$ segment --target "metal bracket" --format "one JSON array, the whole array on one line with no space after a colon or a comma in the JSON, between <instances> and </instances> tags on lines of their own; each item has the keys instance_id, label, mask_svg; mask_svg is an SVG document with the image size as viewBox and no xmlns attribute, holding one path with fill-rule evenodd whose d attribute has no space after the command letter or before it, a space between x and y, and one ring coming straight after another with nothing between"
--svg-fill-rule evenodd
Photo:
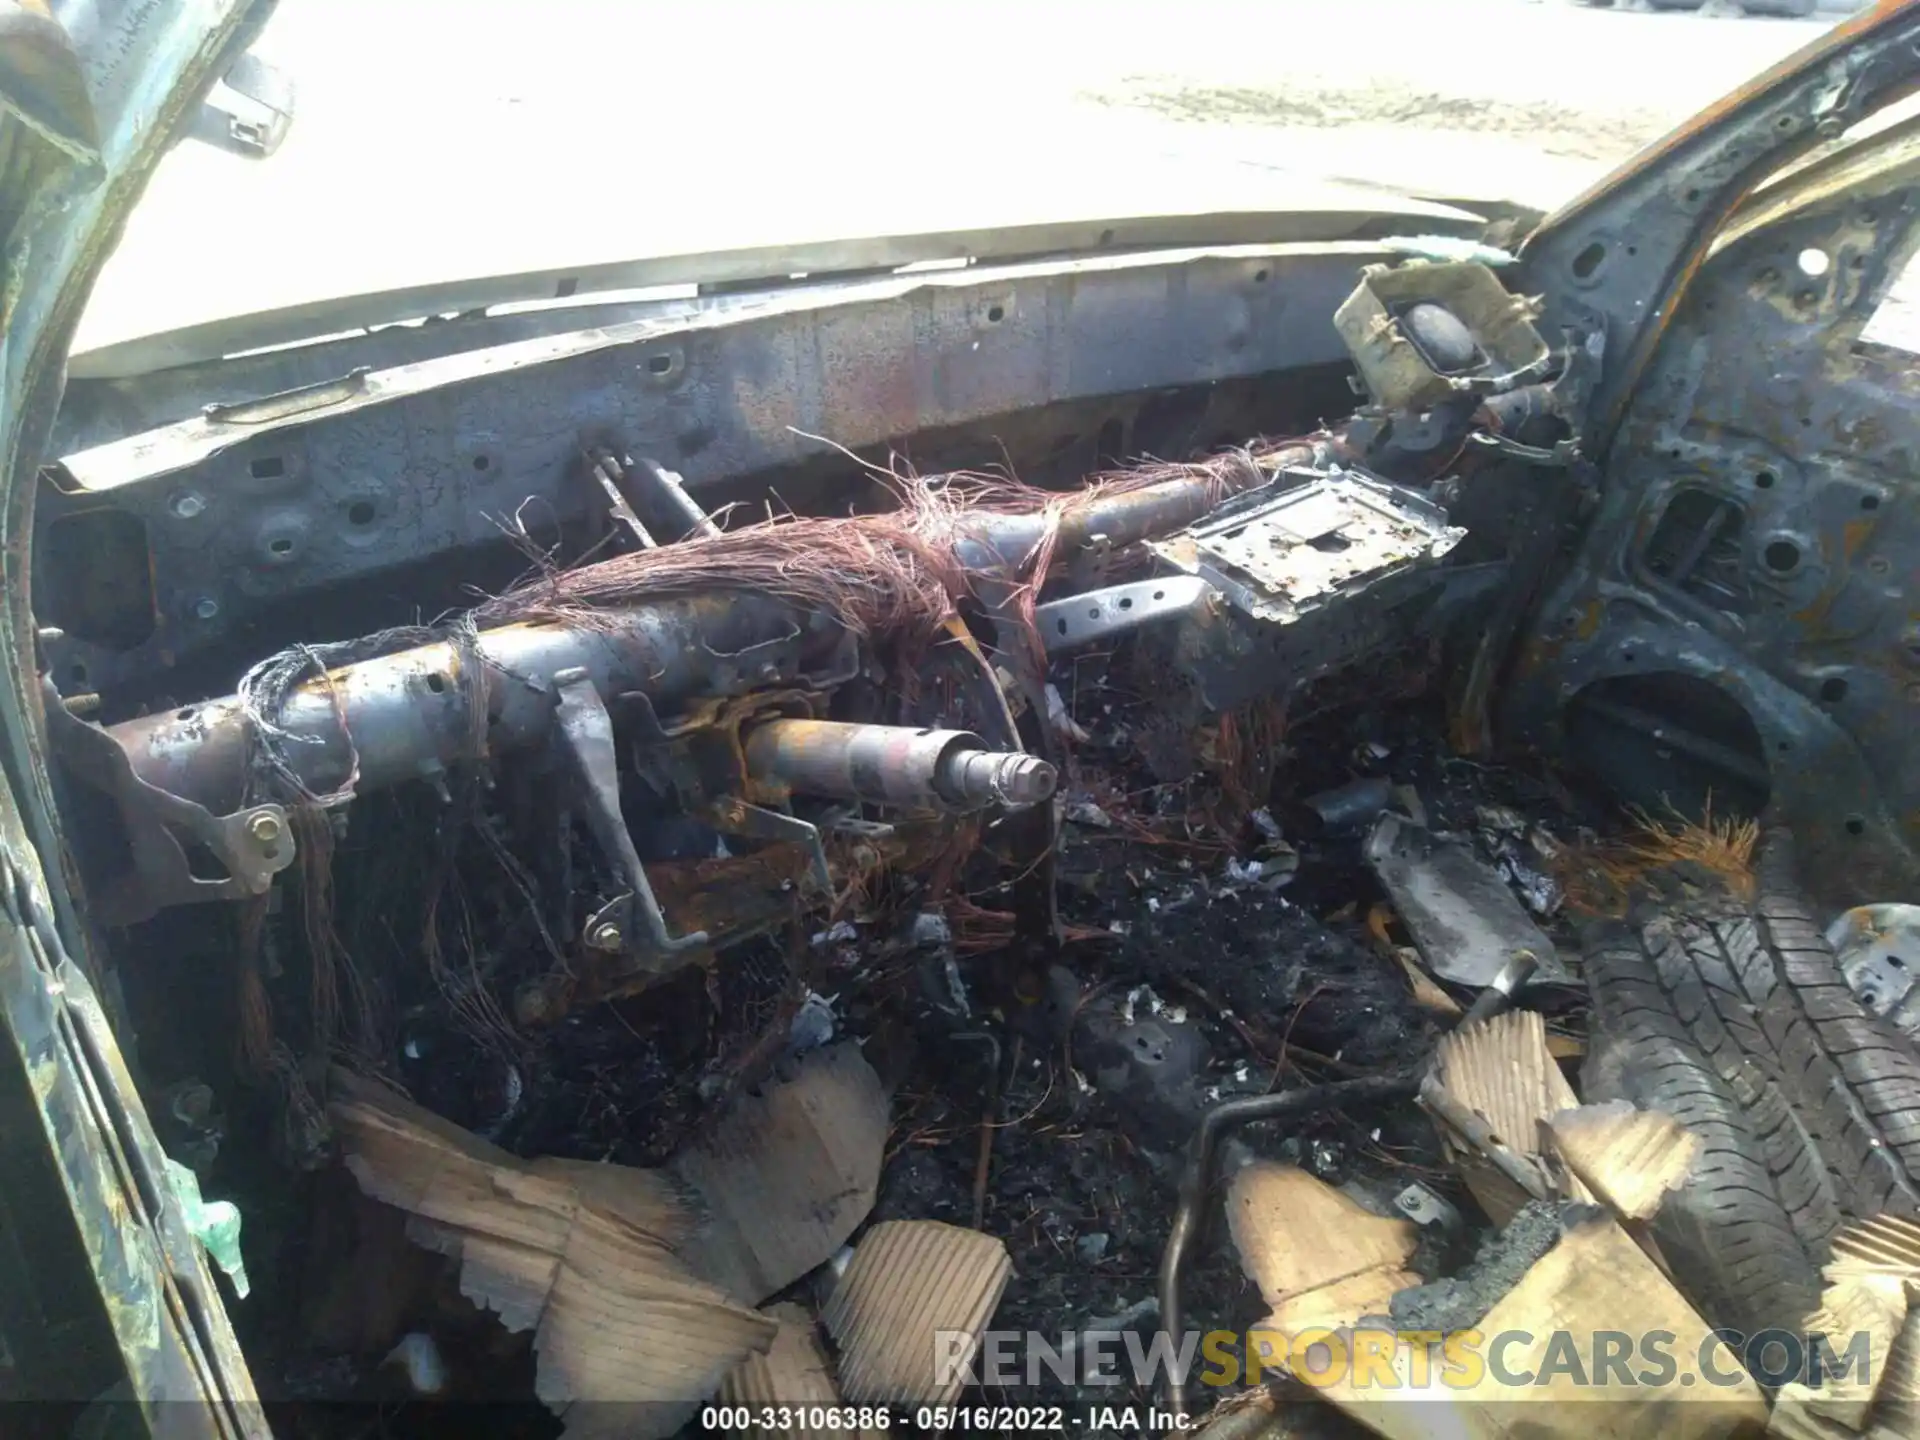
<instances>
[{"instance_id":1,"label":"metal bracket","mask_svg":"<svg viewBox=\"0 0 1920 1440\"><path fill-rule=\"evenodd\" d=\"M1036 608L1035 619L1045 648L1050 654L1122 635L1152 623L1185 615L1203 600L1209 587L1203 578L1196 576L1173 576L1120 584L1053 601Z\"/></svg>"},{"instance_id":2,"label":"metal bracket","mask_svg":"<svg viewBox=\"0 0 1920 1440\"><path fill-rule=\"evenodd\" d=\"M278 150L292 122L295 105L295 89L291 77L284 71L244 53L222 77L223 88L238 104L227 102L218 92L204 102L190 132L190 137L249 159L264 159Z\"/></svg>"},{"instance_id":3,"label":"metal bracket","mask_svg":"<svg viewBox=\"0 0 1920 1440\"><path fill-rule=\"evenodd\" d=\"M668 743L671 737L660 721L649 696L643 691L629 691L616 694L615 702L620 705L636 735L637 742L645 747Z\"/></svg>"},{"instance_id":4,"label":"metal bracket","mask_svg":"<svg viewBox=\"0 0 1920 1440\"><path fill-rule=\"evenodd\" d=\"M1574 439L1561 439L1550 449L1526 445L1505 436L1485 431L1476 431L1467 436L1469 443L1510 458L1545 467L1566 468L1575 464L1582 458L1579 442Z\"/></svg>"},{"instance_id":5,"label":"metal bracket","mask_svg":"<svg viewBox=\"0 0 1920 1440\"><path fill-rule=\"evenodd\" d=\"M852 814L834 815L825 828L836 836L852 840L875 841L889 839L897 833L897 827L892 824L871 820Z\"/></svg>"},{"instance_id":6,"label":"metal bracket","mask_svg":"<svg viewBox=\"0 0 1920 1440\"><path fill-rule=\"evenodd\" d=\"M203 406L202 416L209 425L253 426L266 425L341 404L368 393L371 366L358 366L342 376L292 387L266 395L233 402L219 402Z\"/></svg>"},{"instance_id":7,"label":"metal bracket","mask_svg":"<svg viewBox=\"0 0 1920 1440\"><path fill-rule=\"evenodd\" d=\"M697 504L686 490L682 476L649 458L641 457L635 463L635 474L646 477L652 489L656 513L670 516L687 527L679 538L697 537L710 538L722 533L719 525Z\"/></svg>"},{"instance_id":8,"label":"metal bracket","mask_svg":"<svg viewBox=\"0 0 1920 1440\"><path fill-rule=\"evenodd\" d=\"M1414 1182L1397 1194L1393 1201L1395 1209L1419 1226L1436 1228L1449 1235L1457 1234L1464 1228L1460 1211L1450 1202L1422 1183Z\"/></svg>"},{"instance_id":9,"label":"metal bracket","mask_svg":"<svg viewBox=\"0 0 1920 1440\"><path fill-rule=\"evenodd\" d=\"M199 804L147 783L134 772L130 756L109 733L72 715L49 684L44 691L48 739L78 779L108 794L115 802L126 828L134 874L124 882L101 888L94 898L102 922L114 926L136 923L174 905L251 897L265 893L275 875L292 863L297 850L283 807L265 803L218 817ZM226 874L197 874L182 837L205 848Z\"/></svg>"},{"instance_id":10,"label":"metal bracket","mask_svg":"<svg viewBox=\"0 0 1920 1440\"><path fill-rule=\"evenodd\" d=\"M706 818L716 830L744 838L803 844L810 850L815 881L825 893L831 894L833 890L832 876L818 827L799 818L729 797L713 806Z\"/></svg>"},{"instance_id":11,"label":"metal bracket","mask_svg":"<svg viewBox=\"0 0 1920 1440\"><path fill-rule=\"evenodd\" d=\"M607 497L613 515L644 548L658 548L662 542L654 532L666 537L665 544L689 538L708 538L722 534L720 526L702 510L686 490L682 476L646 456L636 459L603 448L591 451L587 457L590 473Z\"/></svg>"},{"instance_id":12,"label":"metal bracket","mask_svg":"<svg viewBox=\"0 0 1920 1440\"><path fill-rule=\"evenodd\" d=\"M553 741L578 782L589 825L604 854L630 887L628 893L601 907L589 921L585 934L587 944L598 950L671 955L705 946L709 936L703 930L672 938L621 812L616 748L610 714L584 668L568 668L552 676L557 699L557 720ZM636 930L644 927L646 947L635 946Z\"/></svg>"},{"instance_id":13,"label":"metal bracket","mask_svg":"<svg viewBox=\"0 0 1920 1440\"><path fill-rule=\"evenodd\" d=\"M637 516L621 483L624 473L618 461L606 451L594 451L586 455L589 473L606 496L611 515L623 525L642 549L657 549L659 544Z\"/></svg>"}]
</instances>

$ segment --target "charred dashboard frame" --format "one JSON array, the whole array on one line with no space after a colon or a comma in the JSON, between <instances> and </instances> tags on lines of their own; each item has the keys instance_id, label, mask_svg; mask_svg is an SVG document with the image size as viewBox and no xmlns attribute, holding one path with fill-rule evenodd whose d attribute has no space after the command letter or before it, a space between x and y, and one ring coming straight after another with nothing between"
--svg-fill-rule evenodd
<instances>
[{"instance_id":1,"label":"charred dashboard frame","mask_svg":"<svg viewBox=\"0 0 1920 1440\"><path fill-rule=\"evenodd\" d=\"M48 472L35 521L50 729L77 803L116 819L117 843L79 845L95 919L129 925L191 899L258 901L303 852L313 813L394 784L439 793L508 759L548 792L519 818L522 845L592 858L540 878L556 965L513 997L520 1018L550 1017L569 995L627 988L843 893L864 874L991 842L1028 936L1049 935L1050 795L1058 748L1043 692L1050 658L1131 635L1162 658L1196 716L1274 700L1411 647L1448 651L1457 744L1484 752L1496 737L1586 759L1636 802L1770 808L1812 836L1815 884L1841 898L1870 898L1914 878L1920 790L1901 718L1914 687L1910 373L1852 345L1911 251L1915 203L1899 134L1871 138L1753 198L1759 176L1898 94L1920 22L1881 19L1830 73L1761 82L1723 126L1676 139L1675 161L1549 219L1508 273L1363 242L1253 247L1010 265L855 283L724 313L568 333L346 373L69 453ZM1027 483L969 474L993 441ZM1752 358L1778 345L1804 357L1790 374L1758 375ZM741 883L679 880L713 859L738 863ZM1351 364L1365 402L1345 418L1337 382ZM1120 466L1147 452L1197 459ZM1830 268L1793 277L1809 251ZM600 961L576 974L568 946Z\"/></svg>"}]
</instances>

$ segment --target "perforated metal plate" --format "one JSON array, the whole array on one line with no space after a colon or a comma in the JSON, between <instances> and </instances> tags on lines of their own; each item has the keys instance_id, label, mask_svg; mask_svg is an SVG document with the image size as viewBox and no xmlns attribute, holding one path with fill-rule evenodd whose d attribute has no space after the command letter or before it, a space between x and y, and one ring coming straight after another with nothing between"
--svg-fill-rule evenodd
<instances>
[{"instance_id":1,"label":"perforated metal plate","mask_svg":"<svg viewBox=\"0 0 1920 1440\"><path fill-rule=\"evenodd\" d=\"M1334 598L1367 587L1391 575L1446 555L1465 535L1465 529L1448 525L1446 512L1414 492L1357 471L1341 470L1314 476L1250 508L1208 520L1154 549L1164 561L1203 577L1229 594L1239 608L1259 618L1289 622Z\"/></svg>"}]
</instances>

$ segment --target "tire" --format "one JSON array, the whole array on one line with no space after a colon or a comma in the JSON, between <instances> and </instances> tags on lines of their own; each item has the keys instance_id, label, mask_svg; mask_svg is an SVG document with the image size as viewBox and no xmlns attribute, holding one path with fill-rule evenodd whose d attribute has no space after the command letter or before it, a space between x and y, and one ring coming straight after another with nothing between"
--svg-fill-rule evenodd
<instances>
[{"instance_id":1,"label":"tire","mask_svg":"<svg viewBox=\"0 0 1920 1440\"><path fill-rule=\"evenodd\" d=\"M1586 972L1594 1003L1593 1037L1583 1071L1582 1097L1590 1102L1619 1099L1672 1115L1697 1137L1702 1148L1685 1184L1667 1197L1654 1224L1654 1234L1683 1291L1710 1323L1753 1334L1777 1324L1795 1324L1816 1306L1821 1291L1818 1258L1841 1218L1823 1164L1805 1134L1793 1124L1789 1108L1757 1078L1744 1096L1736 1093L1704 1055L1632 930L1622 929L1588 948Z\"/></svg>"},{"instance_id":2,"label":"tire","mask_svg":"<svg viewBox=\"0 0 1920 1440\"><path fill-rule=\"evenodd\" d=\"M1819 1300L1819 1274L1833 1234L1847 1217L1920 1213L1920 1052L1856 1001L1793 878L1791 852L1783 837L1773 837L1761 861L1752 903L1697 875L1663 885L1670 897L1628 924L1603 926L1589 940L1588 972L1597 1036L1587 1074L1588 1093L1669 1111L1701 1137L1703 1154L1688 1182L1669 1199L1656 1226L1678 1278L1710 1320L1747 1331L1799 1323Z\"/></svg>"},{"instance_id":3,"label":"tire","mask_svg":"<svg viewBox=\"0 0 1920 1440\"><path fill-rule=\"evenodd\" d=\"M1785 1082L1826 1159L1845 1213L1855 1217L1886 1213L1920 1216L1920 1054L1910 1040L1860 1004L1848 985L1810 905L1794 881L1790 840L1781 834L1771 838L1759 865L1755 944L1745 955L1739 978L1783 1067Z\"/></svg>"},{"instance_id":4,"label":"tire","mask_svg":"<svg viewBox=\"0 0 1920 1440\"><path fill-rule=\"evenodd\" d=\"M1741 0L1740 8L1746 15L1791 18L1804 18L1815 15L1817 0Z\"/></svg>"}]
</instances>

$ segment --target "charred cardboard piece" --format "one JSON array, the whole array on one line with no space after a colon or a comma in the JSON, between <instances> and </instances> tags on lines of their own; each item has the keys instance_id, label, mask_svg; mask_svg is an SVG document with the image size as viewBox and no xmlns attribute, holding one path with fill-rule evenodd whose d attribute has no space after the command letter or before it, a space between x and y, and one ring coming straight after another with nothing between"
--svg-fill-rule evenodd
<instances>
[{"instance_id":1,"label":"charred cardboard piece","mask_svg":"<svg viewBox=\"0 0 1920 1440\"><path fill-rule=\"evenodd\" d=\"M1821 1306L1803 1327L1808 1336L1826 1336L1832 1352L1831 1379L1817 1386L1796 1381L1780 1387L1768 1433L1790 1440L1832 1440L1859 1435L1910 1436L1920 1432L1920 1295L1920 1223L1898 1217L1881 1216L1851 1224L1834 1238Z\"/></svg>"},{"instance_id":2,"label":"charred cardboard piece","mask_svg":"<svg viewBox=\"0 0 1920 1440\"><path fill-rule=\"evenodd\" d=\"M1289 1419L1281 1417L1281 1399L1269 1388L1263 1386L1230 1395L1220 1401L1192 1433L1194 1440L1286 1440L1298 1433Z\"/></svg>"},{"instance_id":3,"label":"charred cardboard piece","mask_svg":"<svg viewBox=\"0 0 1920 1440\"><path fill-rule=\"evenodd\" d=\"M776 1429L753 1425L743 1433L764 1440L777 1436L816 1440L851 1434L858 1440L872 1440L886 1431L817 1428L806 1423L808 1407L833 1408L841 1403L828 1356L821 1343L813 1316L803 1306L787 1303L768 1307L765 1313L777 1322L779 1329L768 1352L749 1356L726 1380L719 1395L722 1403L745 1408L748 1413L793 1411L794 1424Z\"/></svg>"},{"instance_id":4,"label":"charred cardboard piece","mask_svg":"<svg viewBox=\"0 0 1920 1440\"><path fill-rule=\"evenodd\" d=\"M1909 1280L1907 1287L1908 1314L1901 1333L1893 1348L1875 1398L1869 1440L1897 1440L1920 1433L1920 1285Z\"/></svg>"},{"instance_id":5,"label":"charred cardboard piece","mask_svg":"<svg viewBox=\"0 0 1920 1440\"><path fill-rule=\"evenodd\" d=\"M1699 1150L1699 1139L1670 1115L1636 1108L1624 1100L1560 1111L1544 1121L1555 1148L1569 1171L1603 1203L1625 1220L1651 1221L1666 1194L1684 1182Z\"/></svg>"},{"instance_id":6,"label":"charred cardboard piece","mask_svg":"<svg viewBox=\"0 0 1920 1440\"><path fill-rule=\"evenodd\" d=\"M1850 1224L1834 1238L1831 1245L1832 1257L1823 1272L1831 1282L1867 1277L1889 1277L1910 1279L1920 1275L1920 1226L1911 1220L1894 1216L1880 1216Z\"/></svg>"},{"instance_id":7,"label":"charred cardboard piece","mask_svg":"<svg viewBox=\"0 0 1920 1440\"><path fill-rule=\"evenodd\" d=\"M1497 871L1480 859L1466 841L1439 835L1390 812L1382 815L1367 838L1364 856L1389 894L1427 966L1441 978L1465 985L1485 986L1493 982L1507 961L1519 952L1530 952L1538 959L1540 979L1566 979L1553 944L1520 904Z\"/></svg>"},{"instance_id":8,"label":"charred cardboard piece","mask_svg":"<svg viewBox=\"0 0 1920 1440\"><path fill-rule=\"evenodd\" d=\"M1767 1421L1766 1400L1735 1357L1613 1217L1601 1215L1570 1230L1474 1328L1489 1343L1504 1335L1503 1375L1532 1377L1528 1384L1508 1384L1489 1366L1456 1360L1385 1331L1356 1331L1347 1350L1354 1360L1325 1376L1306 1376L1319 1395L1390 1440L1427 1440L1440 1435L1466 1440L1616 1440L1655 1435L1707 1440L1761 1433ZM1684 1370L1706 1355L1724 1384L1643 1384L1629 1371L1630 1384L1592 1362L1609 1333L1643 1335L1658 1331L1672 1332L1672 1353ZM1485 1346L1473 1352L1486 1361Z\"/></svg>"},{"instance_id":9,"label":"charred cardboard piece","mask_svg":"<svg viewBox=\"0 0 1920 1440\"><path fill-rule=\"evenodd\" d=\"M1547 1048L1544 1021L1538 1012L1515 1010L1463 1026L1444 1037L1436 1049L1432 1082L1451 1103L1442 1114L1442 1133L1476 1199L1494 1222L1504 1225L1530 1196L1510 1175L1520 1169L1533 1176L1535 1199L1559 1188L1571 1199L1589 1202L1594 1198L1576 1175L1557 1188L1541 1157L1544 1124L1555 1114L1577 1108L1577 1098ZM1459 1115L1476 1125L1455 1124ZM1497 1157L1510 1163L1488 1163Z\"/></svg>"},{"instance_id":10,"label":"charred cardboard piece","mask_svg":"<svg viewBox=\"0 0 1920 1440\"><path fill-rule=\"evenodd\" d=\"M1769 1433L1789 1437L1815 1437L1830 1440L1862 1434L1875 1410L1879 1387L1884 1384L1893 1351L1906 1326L1908 1303L1907 1286L1896 1280L1889 1286L1841 1283L1829 1289L1820 1308L1806 1323L1807 1334L1828 1336L1836 1357L1845 1355L1850 1345L1865 1337L1866 1364L1817 1387L1793 1381L1779 1391Z\"/></svg>"},{"instance_id":11,"label":"charred cardboard piece","mask_svg":"<svg viewBox=\"0 0 1920 1440\"><path fill-rule=\"evenodd\" d=\"M743 1357L771 1344L776 1324L694 1277L669 1246L689 1228L686 1211L663 1177L635 1169L598 1177L588 1198L565 1168L539 1169L368 1083L346 1081L331 1109L351 1172L368 1195L409 1212L408 1237L459 1261L461 1292L513 1331L534 1331L538 1398L568 1421L568 1435L671 1436Z\"/></svg>"},{"instance_id":12,"label":"charred cardboard piece","mask_svg":"<svg viewBox=\"0 0 1920 1440\"><path fill-rule=\"evenodd\" d=\"M1226 1206L1232 1240L1247 1276L1256 1284L1271 1312L1264 1326L1280 1334L1350 1325L1365 1315L1387 1313L1389 1300L1395 1292L1421 1282L1406 1268L1418 1244L1419 1228L1408 1220L1374 1215L1349 1196L1295 1166L1262 1161L1243 1168L1231 1181ZM1286 1357L1271 1355L1276 1365Z\"/></svg>"},{"instance_id":13,"label":"charred cardboard piece","mask_svg":"<svg viewBox=\"0 0 1920 1440\"><path fill-rule=\"evenodd\" d=\"M1460 1353L1414 1352L1426 1342L1360 1323L1388 1312L1391 1295L1420 1281L1405 1270L1416 1241L1413 1225L1372 1215L1350 1198L1295 1167L1258 1162L1236 1176L1227 1204L1234 1245L1273 1313L1254 1334L1265 1365L1287 1369L1321 1396L1391 1440L1426 1440L1438 1434L1468 1440L1616 1440L1655 1434L1701 1438L1760 1433L1767 1413L1762 1393L1669 1281L1616 1221L1601 1214L1571 1227L1472 1328L1487 1341L1506 1334L1504 1374L1538 1376L1536 1384L1508 1385L1483 1364L1472 1384L1464 1384ZM1724 1387L1621 1385L1615 1376L1585 1370L1573 1376L1546 1362L1562 1331L1580 1357L1593 1357L1599 1339L1611 1332L1639 1333L1672 1331L1675 1357L1713 1352L1717 1374L1739 1378ZM1566 1405L1568 1401L1599 1398L1604 1406Z\"/></svg>"},{"instance_id":14,"label":"charred cardboard piece","mask_svg":"<svg viewBox=\"0 0 1920 1440\"><path fill-rule=\"evenodd\" d=\"M952 1352L941 1336L971 1335L975 1347L998 1304L1013 1270L1005 1245L996 1237L933 1221L890 1221L876 1225L862 1238L824 1311L823 1320L839 1351L841 1393L851 1404L951 1405L965 1388L965 1365L942 1363ZM973 1346L951 1358L972 1361Z\"/></svg>"},{"instance_id":15,"label":"charred cardboard piece","mask_svg":"<svg viewBox=\"0 0 1920 1440\"><path fill-rule=\"evenodd\" d=\"M515 1331L534 1331L538 1396L568 1420L567 1434L670 1435L748 1355L768 1349L778 1322L747 1307L829 1258L871 1207L886 1128L886 1096L856 1047L844 1046L809 1054L791 1079L741 1103L704 1145L668 1171L552 1159L525 1161L369 1082L340 1075L332 1112L350 1171L366 1194L406 1212L408 1238L459 1261L461 1292Z\"/></svg>"},{"instance_id":16,"label":"charred cardboard piece","mask_svg":"<svg viewBox=\"0 0 1920 1440\"><path fill-rule=\"evenodd\" d=\"M743 1405L835 1405L839 1398L827 1356L819 1342L812 1317L803 1306L787 1303L768 1307L765 1313L777 1322L778 1330L768 1351L748 1357L726 1380L719 1395L725 1403Z\"/></svg>"},{"instance_id":17,"label":"charred cardboard piece","mask_svg":"<svg viewBox=\"0 0 1920 1440\"><path fill-rule=\"evenodd\" d=\"M708 1137L674 1158L667 1168L699 1202L700 1224L678 1247L693 1271L744 1302L757 1305L826 1261L845 1243L875 1204L890 1116L887 1092L856 1044L844 1043L807 1053L791 1079L740 1099Z\"/></svg>"}]
</instances>

